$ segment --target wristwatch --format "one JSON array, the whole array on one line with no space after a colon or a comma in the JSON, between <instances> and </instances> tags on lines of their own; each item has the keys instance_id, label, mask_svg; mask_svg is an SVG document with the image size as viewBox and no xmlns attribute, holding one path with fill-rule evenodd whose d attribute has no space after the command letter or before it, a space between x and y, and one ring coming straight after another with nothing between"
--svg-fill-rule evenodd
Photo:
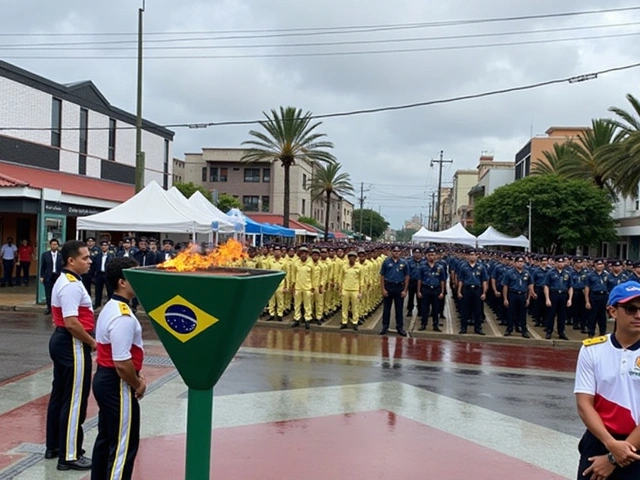
<instances>
[{"instance_id":1,"label":"wristwatch","mask_svg":"<svg viewBox=\"0 0 640 480\"><path fill-rule=\"evenodd\" d=\"M607 458L609 462L613 465L618 466L617 462L616 462L615 458L611 452L610 451L607 455Z\"/></svg>"}]
</instances>

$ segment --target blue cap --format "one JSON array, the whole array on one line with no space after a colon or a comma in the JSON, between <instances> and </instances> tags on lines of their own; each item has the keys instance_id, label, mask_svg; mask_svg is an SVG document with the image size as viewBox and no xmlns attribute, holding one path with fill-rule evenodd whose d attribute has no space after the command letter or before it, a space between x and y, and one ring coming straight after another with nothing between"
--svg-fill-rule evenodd
<instances>
[{"instance_id":1,"label":"blue cap","mask_svg":"<svg viewBox=\"0 0 640 480\"><path fill-rule=\"evenodd\" d=\"M611 292L609 296L608 305L624 304L633 299L640 297L640 283L632 281L629 281L616 286Z\"/></svg>"}]
</instances>

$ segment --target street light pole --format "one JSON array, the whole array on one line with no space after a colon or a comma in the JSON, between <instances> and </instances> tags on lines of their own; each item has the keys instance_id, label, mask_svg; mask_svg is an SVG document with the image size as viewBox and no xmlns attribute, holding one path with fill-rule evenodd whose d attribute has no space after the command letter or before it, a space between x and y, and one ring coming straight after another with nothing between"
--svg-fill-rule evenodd
<instances>
[{"instance_id":1,"label":"street light pole","mask_svg":"<svg viewBox=\"0 0 640 480\"><path fill-rule=\"evenodd\" d=\"M532 251L532 202L533 201L529 200L528 209L528 235L529 243L528 252L531 253Z\"/></svg>"},{"instance_id":2,"label":"street light pole","mask_svg":"<svg viewBox=\"0 0 640 480\"><path fill-rule=\"evenodd\" d=\"M142 5L138 13L138 49L137 94L136 138L135 185L136 193L144 188L145 157L142 148L142 115L143 65L143 14L145 10L145 0L143 0Z\"/></svg>"}]
</instances>

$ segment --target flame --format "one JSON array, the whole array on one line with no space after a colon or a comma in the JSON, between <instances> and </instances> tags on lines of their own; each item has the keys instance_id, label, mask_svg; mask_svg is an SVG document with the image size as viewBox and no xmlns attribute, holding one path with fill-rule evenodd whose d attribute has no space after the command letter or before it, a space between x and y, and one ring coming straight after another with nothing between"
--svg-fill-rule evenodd
<instances>
[{"instance_id":1,"label":"flame","mask_svg":"<svg viewBox=\"0 0 640 480\"><path fill-rule=\"evenodd\" d=\"M170 270L174 270L180 272L188 272L200 270L205 270L211 267L232 266L237 262L247 257L247 255L244 251L242 244L236 240L230 238L227 242L208 253L204 254L200 253L198 246L192 244L174 258L163 263L157 266L157 268Z\"/></svg>"}]
</instances>

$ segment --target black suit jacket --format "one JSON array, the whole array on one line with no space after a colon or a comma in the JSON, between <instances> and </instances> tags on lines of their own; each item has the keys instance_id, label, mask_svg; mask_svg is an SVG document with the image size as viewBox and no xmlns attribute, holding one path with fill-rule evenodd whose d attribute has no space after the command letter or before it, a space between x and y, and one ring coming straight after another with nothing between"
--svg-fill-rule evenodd
<instances>
[{"instance_id":1,"label":"black suit jacket","mask_svg":"<svg viewBox=\"0 0 640 480\"><path fill-rule=\"evenodd\" d=\"M53 274L54 276L53 267L53 257L50 250L45 252L41 255L40 264L40 277L44 279L45 282L49 282L53 280ZM60 251L57 251L56 266L56 274L60 275L63 266L62 261L62 256Z\"/></svg>"},{"instance_id":2,"label":"black suit jacket","mask_svg":"<svg viewBox=\"0 0 640 480\"><path fill-rule=\"evenodd\" d=\"M98 254L92 257L91 273L94 278L101 273L102 259L102 250ZM107 258L105 264L105 268L115 257L115 255L111 253L107 253Z\"/></svg>"}]
</instances>

